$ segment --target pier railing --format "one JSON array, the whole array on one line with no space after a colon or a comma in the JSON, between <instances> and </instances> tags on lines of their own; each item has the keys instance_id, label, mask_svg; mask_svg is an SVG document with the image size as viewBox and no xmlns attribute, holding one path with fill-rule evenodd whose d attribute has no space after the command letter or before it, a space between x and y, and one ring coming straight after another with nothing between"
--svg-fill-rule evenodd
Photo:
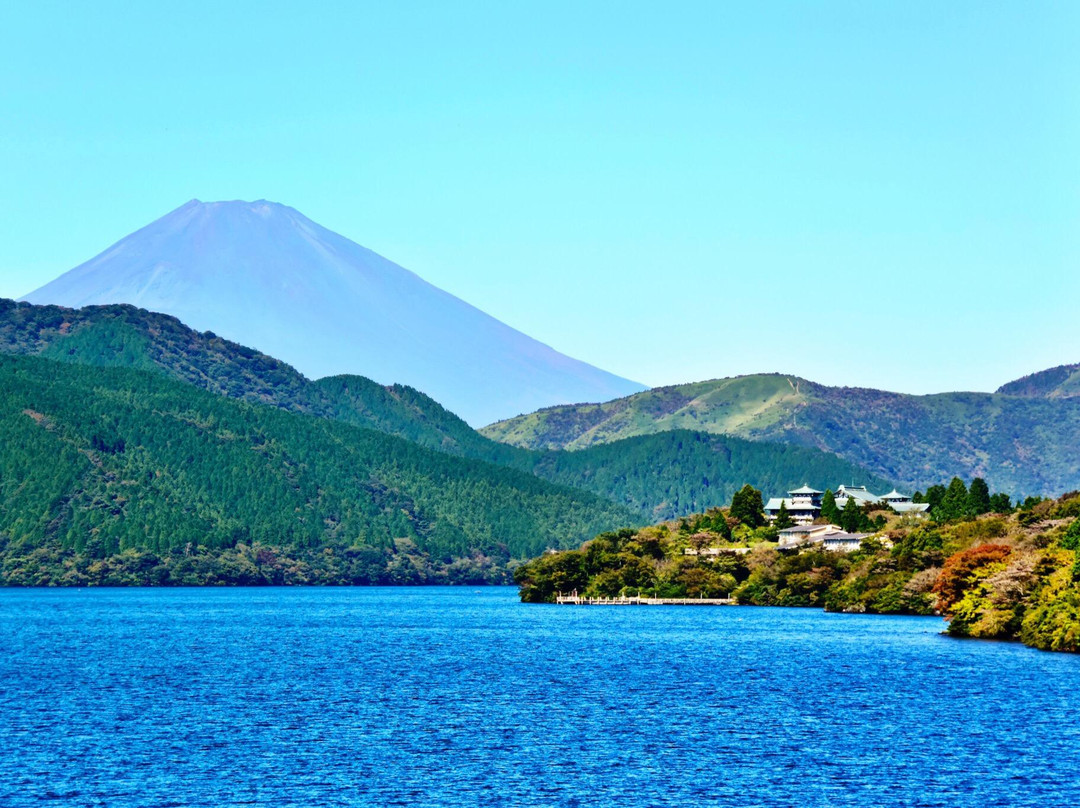
<instances>
[{"instance_id":1,"label":"pier railing","mask_svg":"<svg viewBox=\"0 0 1080 808\"><path fill-rule=\"evenodd\" d=\"M610 606L625 605L629 606L638 605L737 605L737 600L733 598L663 598L632 596L606 597L586 597L575 594L568 595L558 594L555 603L565 605L603 605Z\"/></svg>"}]
</instances>

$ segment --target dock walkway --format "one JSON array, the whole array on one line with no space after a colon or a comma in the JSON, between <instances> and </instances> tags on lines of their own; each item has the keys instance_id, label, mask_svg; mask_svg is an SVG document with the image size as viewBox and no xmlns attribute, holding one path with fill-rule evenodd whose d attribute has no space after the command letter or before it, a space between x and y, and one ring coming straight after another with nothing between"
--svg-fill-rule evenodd
<instances>
[{"instance_id":1,"label":"dock walkway","mask_svg":"<svg viewBox=\"0 0 1080 808\"><path fill-rule=\"evenodd\" d=\"M555 603L565 605L593 605L610 606L625 605L629 606L640 605L691 605L696 606L703 605L737 605L737 600L733 598L678 598L628 597L586 597L575 595L564 595L558 594Z\"/></svg>"}]
</instances>

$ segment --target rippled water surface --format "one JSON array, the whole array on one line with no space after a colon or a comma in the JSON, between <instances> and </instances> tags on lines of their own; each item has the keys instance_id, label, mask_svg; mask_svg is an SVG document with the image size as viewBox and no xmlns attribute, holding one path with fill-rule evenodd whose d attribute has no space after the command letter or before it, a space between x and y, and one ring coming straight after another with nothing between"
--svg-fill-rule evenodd
<instances>
[{"instance_id":1,"label":"rippled water surface","mask_svg":"<svg viewBox=\"0 0 1080 808\"><path fill-rule=\"evenodd\" d=\"M810 610L721 607L568 607L520 605L512 588L491 589L351 589L0 591L0 804L7 806L363 805L842 806L846 805L1061 806L1080 805L1080 658L1036 652L1017 645L948 639L937 619L832 615Z\"/></svg>"}]
</instances>

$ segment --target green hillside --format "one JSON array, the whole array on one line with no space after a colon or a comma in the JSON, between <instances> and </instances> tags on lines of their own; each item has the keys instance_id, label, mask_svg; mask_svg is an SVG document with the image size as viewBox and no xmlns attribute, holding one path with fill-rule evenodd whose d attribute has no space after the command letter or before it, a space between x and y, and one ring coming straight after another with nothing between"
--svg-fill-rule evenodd
<instances>
[{"instance_id":1,"label":"green hillside","mask_svg":"<svg viewBox=\"0 0 1080 808\"><path fill-rule=\"evenodd\" d=\"M502 575L507 561L575 542L602 529L641 521L638 514L587 493L555 485L525 473L425 449L402 439L334 421L217 396L156 374L125 368L100 368L56 363L42 358L0 355L0 580L10 583L81 582L93 563L144 564L148 570L209 553L201 572L184 568L187 582L202 583L223 574L213 559L260 547L303 567L316 582L389 581L396 566L423 566L422 575L436 574L461 559L480 558Z\"/></svg>"},{"instance_id":2,"label":"green hillside","mask_svg":"<svg viewBox=\"0 0 1080 808\"><path fill-rule=\"evenodd\" d=\"M747 483L771 495L780 495L807 482L822 490L854 481L885 492L892 484L832 454L814 449L780 444L753 442L734 437L682 430L630 438L577 451L556 451L540 454L533 471L545 479L598 493L646 515L650 522L682 516L731 503L733 493Z\"/></svg>"},{"instance_id":3,"label":"green hillside","mask_svg":"<svg viewBox=\"0 0 1080 808\"><path fill-rule=\"evenodd\" d=\"M720 437L659 434L585 452L528 451L486 438L425 394L405 386L383 386L361 376L335 376L311 382L285 363L207 332L192 331L175 318L123 305L90 307L75 310L54 306L35 306L0 300L0 352L43 356L70 363L137 368L155 372L217 394L375 429L439 451L510 467L557 483L577 487L627 506L646 519L670 518L725 503L746 481L766 491L780 492L808 481L820 487L855 480L876 484L864 470L825 452Z\"/></svg>"},{"instance_id":4,"label":"green hillside","mask_svg":"<svg viewBox=\"0 0 1080 808\"><path fill-rule=\"evenodd\" d=\"M480 432L494 439L530 449L581 448L634 436L676 429L690 429L822 449L914 491L954 476L983 477L995 488L1020 494L1052 494L1080 487L1080 398L967 393L916 396L853 388L831 388L793 377L774 374L739 377L657 389L610 402L550 408L486 427Z\"/></svg>"},{"instance_id":5,"label":"green hillside","mask_svg":"<svg viewBox=\"0 0 1080 808\"><path fill-rule=\"evenodd\" d=\"M1049 398L1061 398L1080 397L1080 364L1060 366L1025 376L1000 387L996 392L1000 394L1019 396Z\"/></svg>"},{"instance_id":6,"label":"green hillside","mask_svg":"<svg viewBox=\"0 0 1080 808\"><path fill-rule=\"evenodd\" d=\"M125 305L92 306L81 309L33 305L0 299L0 353L35 355L76 364L129 367L157 372L214 393L335 419L397 435L441 451L489 460L505 459L522 453L487 439L429 397L409 387L398 385L384 386L362 376L338 376L311 382L286 363L208 332L193 331L174 317Z\"/></svg>"}]
</instances>

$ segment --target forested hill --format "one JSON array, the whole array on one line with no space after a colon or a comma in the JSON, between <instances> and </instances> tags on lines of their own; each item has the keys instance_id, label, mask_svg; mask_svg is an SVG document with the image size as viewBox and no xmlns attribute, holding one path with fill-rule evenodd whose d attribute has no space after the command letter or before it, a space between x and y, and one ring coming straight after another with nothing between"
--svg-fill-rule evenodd
<instances>
[{"instance_id":1,"label":"forested hill","mask_svg":"<svg viewBox=\"0 0 1080 808\"><path fill-rule=\"evenodd\" d=\"M856 465L825 452L776 444L754 443L725 436L683 432L645 436L584 452L530 451L500 443L483 436L423 393L404 386L383 386L359 376L335 376L311 382L285 363L207 332L195 332L173 317L123 305L86 307L78 310L0 300L0 352L43 356L65 362L98 366L126 366L152 371L218 394L375 429L439 451L507 466L552 481L586 490L632 509L641 520L671 518L728 502L735 490L747 482L766 491L780 493L808 481L821 488L846 480L887 487L885 482Z\"/></svg>"},{"instance_id":2,"label":"forested hill","mask_svg":"<svg viewBox=\"0 0 1080 808\"><path fill-rule=\"evenodd\" d=\"M796 377L773 374L731 378L656 389L606 403L554 407L494 424L481 430L485 436L530 449L580 448L673 429L689 429L822 449L914 491L951 476L983 477L995 488L1019 494L1054 494L1080 487L1080 397L961 393L915 396L866 389L825 387ZM1070 382L1058 373L1052 385L1037 385L1040 389L1061 390Z\"/></svg>"},{"instance_id":3,"label":"forested hill","mask_svg":"<svg viewBox=\"0 0 1080 808\"><path fill-rule=\"evenodd\" d=\"M416 443L450 453L509 464L524 455L519 450L488 440L425 394L403 385L384 386L362 376L335 376L312 382L287 364L258 351L220 338L212 333L193 330L174 317L125 305L91 306L80 309L19 303L0 298L0 353L41 356L65 362L98 366L121 366L153 371L218 394L326 417L404 437ZM518 460L519 468L528 465Z\"/></svg>"},{"instance_id":4,"label":"forested hill","mask_svg":"<svg viewBox=\"0 0 1080 808\"><path fill-rule=\"evenodd\" d=\"M1053 398L1063 398L1080 397L1080 363L1060 366L1025 376L1001 386L996 392L1000 394L1030 397Z\"/></svg>"},{"instance_id":5,"label":"forested hill","mask_svg":"<svg viewBox=\"0 0 1080 808\"><path fill-rule=\"evenodd\" d=\"M157 374L130 369L67 365L36 357L0 356L0 582L13 583L420 582L424 580L501 580L508 560L536 554L549 547L568 546L600 530L642 521L638 514L585 492L551 484L526 473L425 449L402 439L338 422L217 396Z\"/></svg>"},{"instance_id":6,"label":"forested hill","mask_svg":"<svg viewBox=\"0 0 1080 808\"><path fill-rule=\"evenodd\" d=\"M832 454L815 449L779 444L754 442L734 437L682 430L635 437L578 451L555 451L536 454L535 473L549 480L593 491L643 513L652 522L686 515L729 503L734 493L746 483L777 496L808 482L820 489L854 481L885 492L892 483Z\"/></svg>"}]
</instances>

